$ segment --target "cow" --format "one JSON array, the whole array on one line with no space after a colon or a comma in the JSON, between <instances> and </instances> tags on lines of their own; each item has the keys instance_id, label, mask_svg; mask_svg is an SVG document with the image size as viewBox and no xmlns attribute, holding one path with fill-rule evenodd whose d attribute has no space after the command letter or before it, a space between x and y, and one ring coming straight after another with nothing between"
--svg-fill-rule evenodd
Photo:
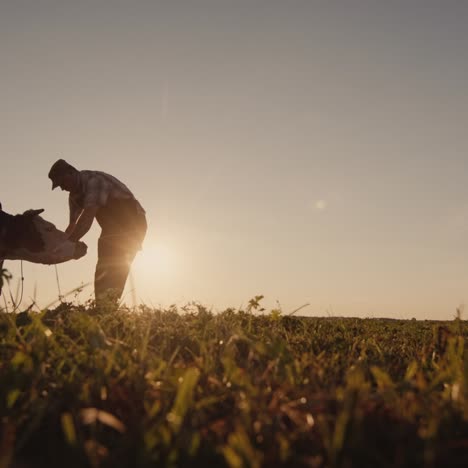
<instances>
[{"instance_id":1,"label":"cow","mask_svg":"<svg viewBox=\"0 0 468 468\"><path fill-rule=\"evenodd\" d=\"M29 209L22 214L12 215L4 212L0 202L0 274L3 267L3 260L21 260L48 265L56 264L83 257L87 251L87 246L82 242L76 242L70 241L65 233L57 229L55 225L39 216L45 209Z\"/></svg>"}]
</instances>

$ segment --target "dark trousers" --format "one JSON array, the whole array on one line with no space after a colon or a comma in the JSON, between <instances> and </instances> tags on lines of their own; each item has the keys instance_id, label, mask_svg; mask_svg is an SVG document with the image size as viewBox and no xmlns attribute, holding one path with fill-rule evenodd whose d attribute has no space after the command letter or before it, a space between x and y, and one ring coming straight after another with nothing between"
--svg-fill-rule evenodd
<instances>
[{"instance_id":1,"label":"dark trousers","mask_svg":"<svg viewBox=\"0 0 468 468\"><path fill-rule=\"evenodd\" d=\"M137 214L131 222L123 225L116 223L109 227L104 226L100 237L98 241L98 259L95 272L95 277L94 281L96 304L100 306L108 304L113 304L121 298L131 265L137 253L141 248L146 233L147 227L146 220L144 214Z\"/></svg>"}]
</instances>

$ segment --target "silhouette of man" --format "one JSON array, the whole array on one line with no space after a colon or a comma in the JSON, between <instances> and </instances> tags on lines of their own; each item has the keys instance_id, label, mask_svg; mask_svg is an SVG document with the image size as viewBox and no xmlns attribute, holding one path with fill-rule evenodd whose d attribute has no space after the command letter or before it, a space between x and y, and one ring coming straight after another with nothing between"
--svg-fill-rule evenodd
<instances>
[{"instance_id":1,"label":"silhouette of man","mask_svg":"<svg viewBox=\"0 0 468 468\"><path fill-rule=\"evenodd\" d=\"M69 224L65 231L71 241L78 241L87 233L95 218L102 229L98 242L98 257L94 281L96 304L100 306L110 301L114 303L118 301L122 295L129 272L137 251L141 250L143 241L147 230L145 211L129 189L115 177L101 171L83 170L78 170L63 159L59 159L51 167L48 176L52 181L52 191L57 187L69 192Z\"/></svg>"}]
</instances>

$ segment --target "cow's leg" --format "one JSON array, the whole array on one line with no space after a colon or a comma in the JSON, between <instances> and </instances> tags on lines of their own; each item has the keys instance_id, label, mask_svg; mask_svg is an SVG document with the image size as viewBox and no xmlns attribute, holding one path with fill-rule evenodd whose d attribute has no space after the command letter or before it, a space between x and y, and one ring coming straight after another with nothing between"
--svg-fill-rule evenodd
<instances>
[{"instance_id":1,"label":"cow's leg","mask_svg":"<svg viewBox=\"0 0 468 468\"><path fill-rule=\"evenodd\" d=\"M2 260L0 260L0 297L2 293L3 279L3 265L4 261ZM1 204L0 207L1 209Z\"/></svg>"}]
</instances>

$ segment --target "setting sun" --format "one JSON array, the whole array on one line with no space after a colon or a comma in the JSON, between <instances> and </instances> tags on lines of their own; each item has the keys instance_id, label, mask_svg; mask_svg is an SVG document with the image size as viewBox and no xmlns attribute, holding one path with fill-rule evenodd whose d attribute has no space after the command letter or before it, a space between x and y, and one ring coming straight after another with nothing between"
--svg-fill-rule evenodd
<instances>
[{"instance_id":1,"label":"setting sun","mask_svg":"<svg viewBox=\"0 0 468 468\"><path fill-rule=\"evenodd\" d=\"M174 273L175 269L175 259L173 250L166 244L148 238L143 248L137 255L133 264L133 270L137 276L144 275L148 275L152 277L162 275L170 275Z\"/></svg>"}]
</instances>

